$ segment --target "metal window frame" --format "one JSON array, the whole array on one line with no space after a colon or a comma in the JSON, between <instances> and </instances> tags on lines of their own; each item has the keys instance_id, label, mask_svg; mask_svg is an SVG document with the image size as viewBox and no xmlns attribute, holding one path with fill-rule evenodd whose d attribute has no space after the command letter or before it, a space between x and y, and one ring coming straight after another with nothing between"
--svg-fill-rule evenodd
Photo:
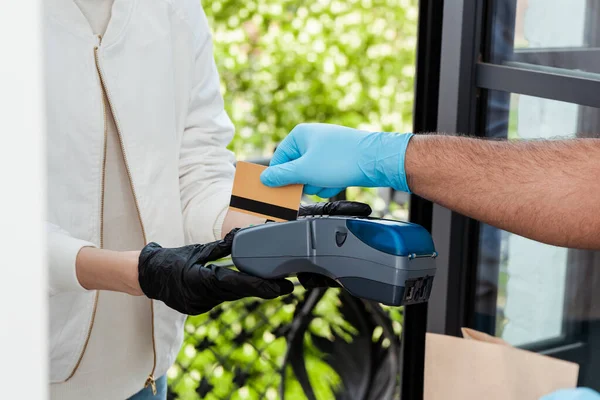
<instances>
[{"instance_id":1,"label":"metal window frame","mask_svg":"<svg viewBox=\"0 0 600 400\"><path fill-rule=\"evenodd\" d=\"M481 32L484 9L482 2L474 0L456 0L444 3L443 29L443 41L441 54L440 83L438 105L437 132L456 132L472 135L477 135L478 117L479 111L477 107L479 92L476 87L476 63L480 57ZM478 222L436 204L433 209L432 235L439 255L436 261L437 269L431 296L428 306L428 331L458 336L461 327L469 325L472 318L474 295L474 283L471 278L475 273L478 245Z\"/></svg>"},{"instance_id":2,"label":"metal window frame","mask_svg":"<svg viewBox=\"0 0 600 400\"><path fill-rule=\"evenodd\" d=\"M525 68L518 66L496 65L488 63L477 62L476 85L481 88L515 93L600 108L600 74L564 70L563 74L561 69L536 65Z\"/></svg>"},{"instance_id":3,"label":"metal window frame","mask_svg":"<svg viewBox=\"0 0 600 400\"><path fill-rule=\"evenodd\" d=\"M516 93L600 108L600 75L592 73L559 69L535 65L521 66L509 66L483 62L491 57L489 31L482 28L489 26L493 2L477 0L456 0L444 4L443 28L443 41L440 72L439 108L436 131L466 134L473 136L484 136L482 128L485 109L485 89ZM437 260L437 273L429 305L428 320L428 331L454 335L460 335L460 327L469 325L472 320L474 279L476 272L479 226L477 222L438 205L433 205L432 234L440 255ZM526 60L522 51L519 61Z\"/></svg>"},{"instance_id":4,"label":"metal window frame","mask_svg":"<svg viewBox=\"0 0 600 400\"><path fill-rule=\"evenodd\" d=\"M414 132L445 132L484 136L488 93L486 89L517 93L600 108L600 97L593 94L600 93L600 76L563 69L556 69L530 64L526 66L491 64L498 59L492 52L490 27L492 20L494 2L479 0L456 0L450 1L419 0L419 26L415 93ZM425 344L425 329L432 332L458 336L462 326L472 326L473 318L479 246L479 222L416 196L411 195L410 220L424 226L431 231L439 256L436 260L437 272L429 304L405 308L402 373L402 399L423 399L423 379ZM572 50L566 49L513 51L513 61L519 63L566 55L563 68L571 66L568 55L597 58L598 43L590 43L593 48ZM569 339L531 345L530 350L567 359L576 359L585 349L585 343ZM509 7L507 13L516 12Z\"/></svg>"},{"instance_id":5,"label":"metal window frame","mask_svg":"<svg viewBox=\"0 0 600 400\"><path fill-rule=\"evenodd\" d=\"M542 57L554 57L559 54L585 57L589 60L599 56L600 42L589 43L590 49L559 49L515 50L512 61L501 65L492 48L491 25L495 2L478 0L456 0L444 5L443 26L443 44L441 53L437 131L481 136L485 135L485 120L489 90L511 93L516 93L592 107L600 108L600 75L592 72L585 72L523 63ZM438 252L436 277L428 309L428 331L460 336L460 326L472 326L474 309L474 287L476 283L479 246L479 223L435 204L432 211L432 233ZM567 359L578 356L586 348L585 344L577 339L571 328L565 337L524 347L530 350ZM598 31L598 26L587 21L588 25Z\"/></svg>"},{"instance_id":6,"label":"metal window frame","mask_svg":"<svg viewBox=\"0 0 600 400\"><path fill-rule=\"evenodd\" d=\"M582 67L586 68L589 72L600 73L600 47L587 47L585 48L547 48L525 49L516 49L513 54L513 60L518 62L537 65L553 66L568 70L574 70L581 69Z\"/></svg>"},{"instance_id":7,"label":"metal window frame","mask_svg":"<svg viewBox=\"0 0 600 400\"><path fill-rule=\"evenodd\" d=\"M419 0L419 7L418 38L416 56L415 94L413 118L413 132L418 134L434 131L437 127L439 81L440 60L442 41L443 0ZM404 307L404 321L402 345L401 382L401 398L407 400L423 400L424 388L425 346L425 336L427 328L427 313L428 305L424 303ZM417 223L431 231L433 203L411 194L409 215L410 221Z\"/></svg>"}]
</instances>

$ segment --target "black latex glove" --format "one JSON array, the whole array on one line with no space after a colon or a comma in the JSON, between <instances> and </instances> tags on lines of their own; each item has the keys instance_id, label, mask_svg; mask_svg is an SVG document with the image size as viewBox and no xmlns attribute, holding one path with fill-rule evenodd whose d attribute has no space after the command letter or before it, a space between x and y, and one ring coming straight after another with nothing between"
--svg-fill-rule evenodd
<instances>
[{"instance_id":1,"label":"black latex glove","mask_svg":"<svg viewBox=\"0 0 600 400\"><path fill-rule=\"evenodd\" d=\"M370 215L372 211L371 207L367 204L358 202L341 200L343 201L325 202L310 204L301 204L298 215L301 217L325 215L328 216L349 216L366 217Z\"/></svg>"},{"instance_id":2,"label":"black latex glove","mask_svg":"<svg viewBox=\"0 0 600 400\"><path fill-rule=\"evenodd\" d=\"M372 211L370 206L364 203L349 201L336 201L329 202L301 205L299 212L300 217L325 215L330 216L349 216L366 217L370 215ZM296 276L304 288L309 289L321 287L339 287L340 285L335 281L323 275L312 273L300 273Z\"/></svg>"},{"instance_id":3,"label":"black latex glove","mask_svg":"<svg viewBox=\"0 0 600 400\"><path fill-rule=\"evenodd\" d=\"M271 299L293 292L293 283L284 279L266 280L219 266L204 264L230 255L236 229L232 231L222 240L206 244L191 245L178 248L163 248L155 243L150 243L141 251L138 268L139 282L142 290L147 297L162 301L170 307L184 314L193 315L201 314L226 301L237 300L246 297L259 297L265 299Z\"/></svg>"}]
</instances>

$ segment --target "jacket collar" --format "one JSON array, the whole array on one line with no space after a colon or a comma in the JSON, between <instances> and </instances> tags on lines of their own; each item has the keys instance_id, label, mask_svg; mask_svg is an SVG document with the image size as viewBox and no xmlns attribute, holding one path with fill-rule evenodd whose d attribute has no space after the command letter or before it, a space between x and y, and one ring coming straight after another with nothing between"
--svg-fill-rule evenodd
<instances>
[{"instance_id":1,"label":"jacket collar","mask_svg":"<svg viewBox=\"0 0 600 400\"><path fill-rule=\"evenodd\" d=\"M73 0L47 0L45 3L44 13L51 18L62 25L65 29L78 36L85 38L95 38L91 28L87 20ZM117 42L125 31L128 25L138 0L114 0L111 13L111 18L102 40L103 47L107 47Z\"/></svg>"}]
</instances>

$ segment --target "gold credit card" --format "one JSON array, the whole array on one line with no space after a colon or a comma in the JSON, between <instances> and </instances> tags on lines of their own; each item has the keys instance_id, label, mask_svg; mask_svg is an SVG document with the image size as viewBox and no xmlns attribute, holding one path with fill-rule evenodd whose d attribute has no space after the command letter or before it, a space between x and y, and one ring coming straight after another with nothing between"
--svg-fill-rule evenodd
<instances>
[{"instance_id":1,"label":"gold credit card","mask_svg":"<svg viewBox=\"0 0 600 400\"><path fill-rule=\"evenodd\" d=\"M292 185L275 188L268 187L262 184L260 180L260 175L267 167L246 162L237 162L230 205L230 209L242 212L248 214L261 217L278 222L289 221L297 219L303 189L302 185Z\"/></svg>"}]
</instances>

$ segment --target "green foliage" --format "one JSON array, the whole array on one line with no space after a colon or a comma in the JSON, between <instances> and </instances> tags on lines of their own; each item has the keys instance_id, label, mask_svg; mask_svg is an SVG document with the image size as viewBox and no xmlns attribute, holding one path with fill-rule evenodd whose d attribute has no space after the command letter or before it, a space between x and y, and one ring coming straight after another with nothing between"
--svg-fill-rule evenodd
<instances>
[{"instance_id":1,"label":"green foliage","mask_svg":"<svg viewBox=\"0 0 600 400\"><path fill-rule=\"evenodd\" d=\"M274 147L296 124L304 122L327 122L376 131L411 131L418 0L204 0L203 5L213 31L214 51L226 108L236 127L236 135L230 146L239 159L271 156ZM276 335L276 329L291 323L297 299L303 296L302 288L297 288L292 300L258 301L251 299L225 304L213 312L188 319L184 344L176 363L168 373L170 387L180 400L200 399L196 391L200 384L213 385L206 399L277 399L283 359L287 347L283 337ZM317 317L308 328L312 334L329 338L334 334L349 341L354 328L343 319L339 311L338 290L330 289L314 311ZM340 379L311 343L308 333L305 338L306 362L310 380L319 399L331 399ZM375 189L351 188L347 197L366 202L390 216L404 216L406 205L386 205ZM301 388L287 370L286 375L286 400L305 399ZM402 314L399 308L387 308L397 334L401 333ZM239 389L233 381L240 367L249 373L248 383ZM246 307L254 310L247 315Z\"/></svg>"},{"instance_id":2,"label":"green foliage","mask_svg":"<svg viewBox=\"0 0 600 400\"><path fill-rule=\"evenodd\" d=\"M238 131L231 147L239 156L271 155L275 142L280 140L297 124L303 122L326 122L374 130L411 131L417 16L416 0L205 0L203 4L213 30L216 62L221 75L226 107Z\"/></svg>"},{"instance_id":3,"label":"green foliage","mask_svg":"<svg viewBox=\"0 0 600 400\"><path fill-rule=\"evenodd\" d=\"M283 327L288 327L292 321L297 302L304 297L304 289L297 286L294 294L282 300L263 301L252 299L244 299L236 302L226 303L209 313L188 318L185 327L185 340L175 365L170 370L168 374L170 389L182 400L195 400L201 398L196 390L203 380L212 386L204 398L212 400L229 399L279 399L278 391L282 376L286 377L286 400L306 399L302 389L289 368L282 374L283 361L287 346L285 338L276 333ZM304 338L305 351L304 355L310 382L319 400L335 399L334 392L341 382L339 377L316 347L311 343L311 334L333 340L333 334L350 344L356 329L343 318L340 312L339 289L329 289L313 311L314 317ZM392 321L395 333L400 336L403 319L402 309L383 306ZM240 388L235 381L236 371L244 371L247 375L246 383ZM381 329L375 331L372 341L377 341L382 333Z\"/></svg>"},{"instance_id":4,"label":"green foliage","mask_svg":"<svg viewBox=\"0 0 600 400\"><path fill-rule=\"evenodd\" d=\"M281 369L287 345L284 338L273 333L282 327L288 326L292 320L297 301L303 297L304 289L297 287L295 293L288 298L287 304L280 301L260 301L249 299L224 304L213 312L189 318L185 327L186 336L182 350L175 365L168 373L171 389L182 400L199 399L196 389L203 378L213 387L206 399L257 399L261 398L276 399L281 377ZM329 289L313 312L315 316L308 329L311 334L331 339L334 332L348 342L357 330L340 315L339 289ZM312 343L309 334L305 334L305 358L310 381L319 399L334 399L334 389L340 385L340 378ZM303 391L288 369L286 373L286 399L304 399ZM245 371L248 375L248 383L240 388L235 384L234 379L236 369ZM202 345L209 342L209 346Z\"/></svg>"}]
</instances>

